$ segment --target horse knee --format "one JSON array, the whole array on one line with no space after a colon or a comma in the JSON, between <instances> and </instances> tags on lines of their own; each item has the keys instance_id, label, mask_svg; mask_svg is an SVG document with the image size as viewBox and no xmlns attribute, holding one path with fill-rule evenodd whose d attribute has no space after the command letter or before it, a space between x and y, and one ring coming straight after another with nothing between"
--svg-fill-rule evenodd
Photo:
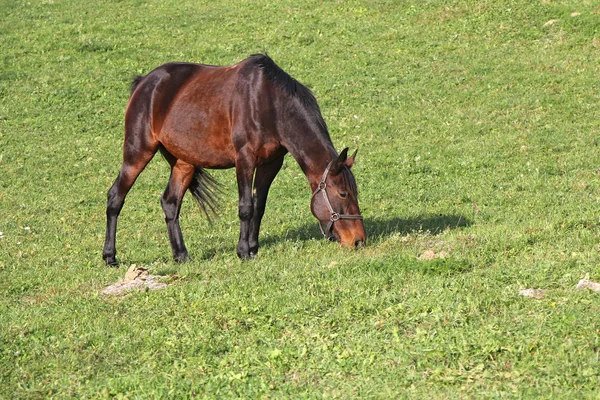
<instances>
[{"instance_id":1,"label":"horse knee","mask_svg":"<svg viewBox=\"0 0 600 400\"><path fill-rule=\"evenodd\" d=\"M240 204L239 206L238 215L240 219L241 220L246 221L252 219L254 211L253 208L252 204Z\"/></svg>"}]
</instances>

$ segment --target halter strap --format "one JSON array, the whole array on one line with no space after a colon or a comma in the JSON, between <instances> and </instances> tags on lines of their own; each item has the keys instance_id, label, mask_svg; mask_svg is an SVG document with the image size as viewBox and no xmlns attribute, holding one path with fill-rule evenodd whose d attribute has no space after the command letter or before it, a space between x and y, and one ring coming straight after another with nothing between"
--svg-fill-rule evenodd
<instances>
[{"instance_id":1,"label":"halter strap","mask_svg":"<svg viewBox=\"0 0 600 400\"><path fill-rule=\"evenodd\" d=\"M364 218L360 215L341 214L334 211L328 197L326 189L327 185L326 180L329 173L330 169L335 161L335 158L329 162L324 172L321 180L314 192L313 191L312 198L320 192L322 192L325 203L330 213L330 220L325 231L319 222L319 227L324 237L328 240L332 240L330 234L333 228L335 222L341 219L356 219L361 220Z\"/></svg>"}]
</instances>

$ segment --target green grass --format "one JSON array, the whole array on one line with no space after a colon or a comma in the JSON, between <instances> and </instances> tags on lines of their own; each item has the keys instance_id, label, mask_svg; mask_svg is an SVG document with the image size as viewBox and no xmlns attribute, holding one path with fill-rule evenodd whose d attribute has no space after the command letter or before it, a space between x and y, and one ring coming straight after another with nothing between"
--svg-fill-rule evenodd
<instances>
[{"instance_id":1,"label":"green grass","mask_svg":"<svg viewBox=\"0 0 600 400\"><path fill-rule=\"evenodd\" d=\"M600 279L600 138L600 9L592 1L323 1L175 1L37 1L0 3L0 232L0 398L306 397L311 398L597 398L600 369L600 295L573 289L580 278ZM238 227L234 170L213 173L226 189L220 216L211 226L189 196L183 201L182 228L193 262L181 265L173 263L159 200L170 170L158 156L138 179L121 214L117 242L121 269L107 269L101 261L106 194L120 167L123 116L131 77L173 60L228 65L257 52L267 52L282 68L314 90L336 147L360 148L355 169L369 245L358 251L346 251L322 240L309 209L310 192L305 178L290 156L273 185L264 221L261 252L256 260L242 263L235 255ZM99 291L122 277L132 263L147 265L154 274L174 275L170 287L162 291L106 299ZM518 296L519 288L541 288L549 290L541 301ZM449 254L444 260L418 261L426 249Z\"/></svg>"}]
</instances>

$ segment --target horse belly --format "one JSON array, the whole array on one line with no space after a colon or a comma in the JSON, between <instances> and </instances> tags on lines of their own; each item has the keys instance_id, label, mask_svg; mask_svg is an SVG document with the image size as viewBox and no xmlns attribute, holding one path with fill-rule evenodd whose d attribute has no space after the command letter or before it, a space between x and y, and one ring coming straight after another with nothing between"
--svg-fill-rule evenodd
<instances>
[{"instance_id":1,"label":"horse belly","mask_svg":"<svg viewBox=\"0 0 600 400\"><path fill-rule=\"evenodd\" d=\"M178 123L170 123L171 117L166 120L158 139L168 151L179 159L197 167L219 169L231 168L235 166L236 153L231 138L229 124L224 121L219 122L219 118L211 118L201 119L188 117L181 118Z\"/></svg>"},{"instance_id":2,"label":"horse belly","mask_svg":"<svg viewBox=\"0 0 600 400\"><path fill-rule=\"evenodd\" d=\"M203 68L181 88L161 114L163 120L161 124L155 124L161 131L156 134L158 139L168 151L181 160L201 168L230 168L235 166L236 153L231 136L231 124L230 95L234 90L235 77L234 72L220 68Z\"/></svg>"}]
</instances>

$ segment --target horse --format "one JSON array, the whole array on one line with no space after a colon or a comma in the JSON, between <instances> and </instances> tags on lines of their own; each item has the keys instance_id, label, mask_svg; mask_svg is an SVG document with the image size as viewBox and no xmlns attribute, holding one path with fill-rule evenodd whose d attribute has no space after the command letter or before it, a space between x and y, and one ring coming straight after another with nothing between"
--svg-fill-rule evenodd
<instances>
[{"instance_id":1,"label":"horse","mask_svg":"<svg viewBox=\"0 0 600 400\"><path fill-rule=\"evenodd\" d=\"M236 252L242 260L257 256L259 245L258 236L270 186L282 166L285 155L289 152L299 165L312 189L311 210L325 239L338 241L341 247L358 248L366 241L366 235L357 200L357 185L351 169L357 152L348 158L348 147L338 154L333 145L319 107L313 93L283 70L267 55L255 54L234 65L222 66L176 62L161 65L148 74L134 78L125 114L125 128L122 165L116 179L107 194L106 233L102 256L107 265L116 265L116 240L117 220L128 192L141 172L158 151L171 166L170 178L161 199L173 257L177 263L190 260L178 221L184 193L189 190L208 217L216 207L215 182L205 170L235 168L238 188L240 231Z\"/></svg>"}]
</instances>

